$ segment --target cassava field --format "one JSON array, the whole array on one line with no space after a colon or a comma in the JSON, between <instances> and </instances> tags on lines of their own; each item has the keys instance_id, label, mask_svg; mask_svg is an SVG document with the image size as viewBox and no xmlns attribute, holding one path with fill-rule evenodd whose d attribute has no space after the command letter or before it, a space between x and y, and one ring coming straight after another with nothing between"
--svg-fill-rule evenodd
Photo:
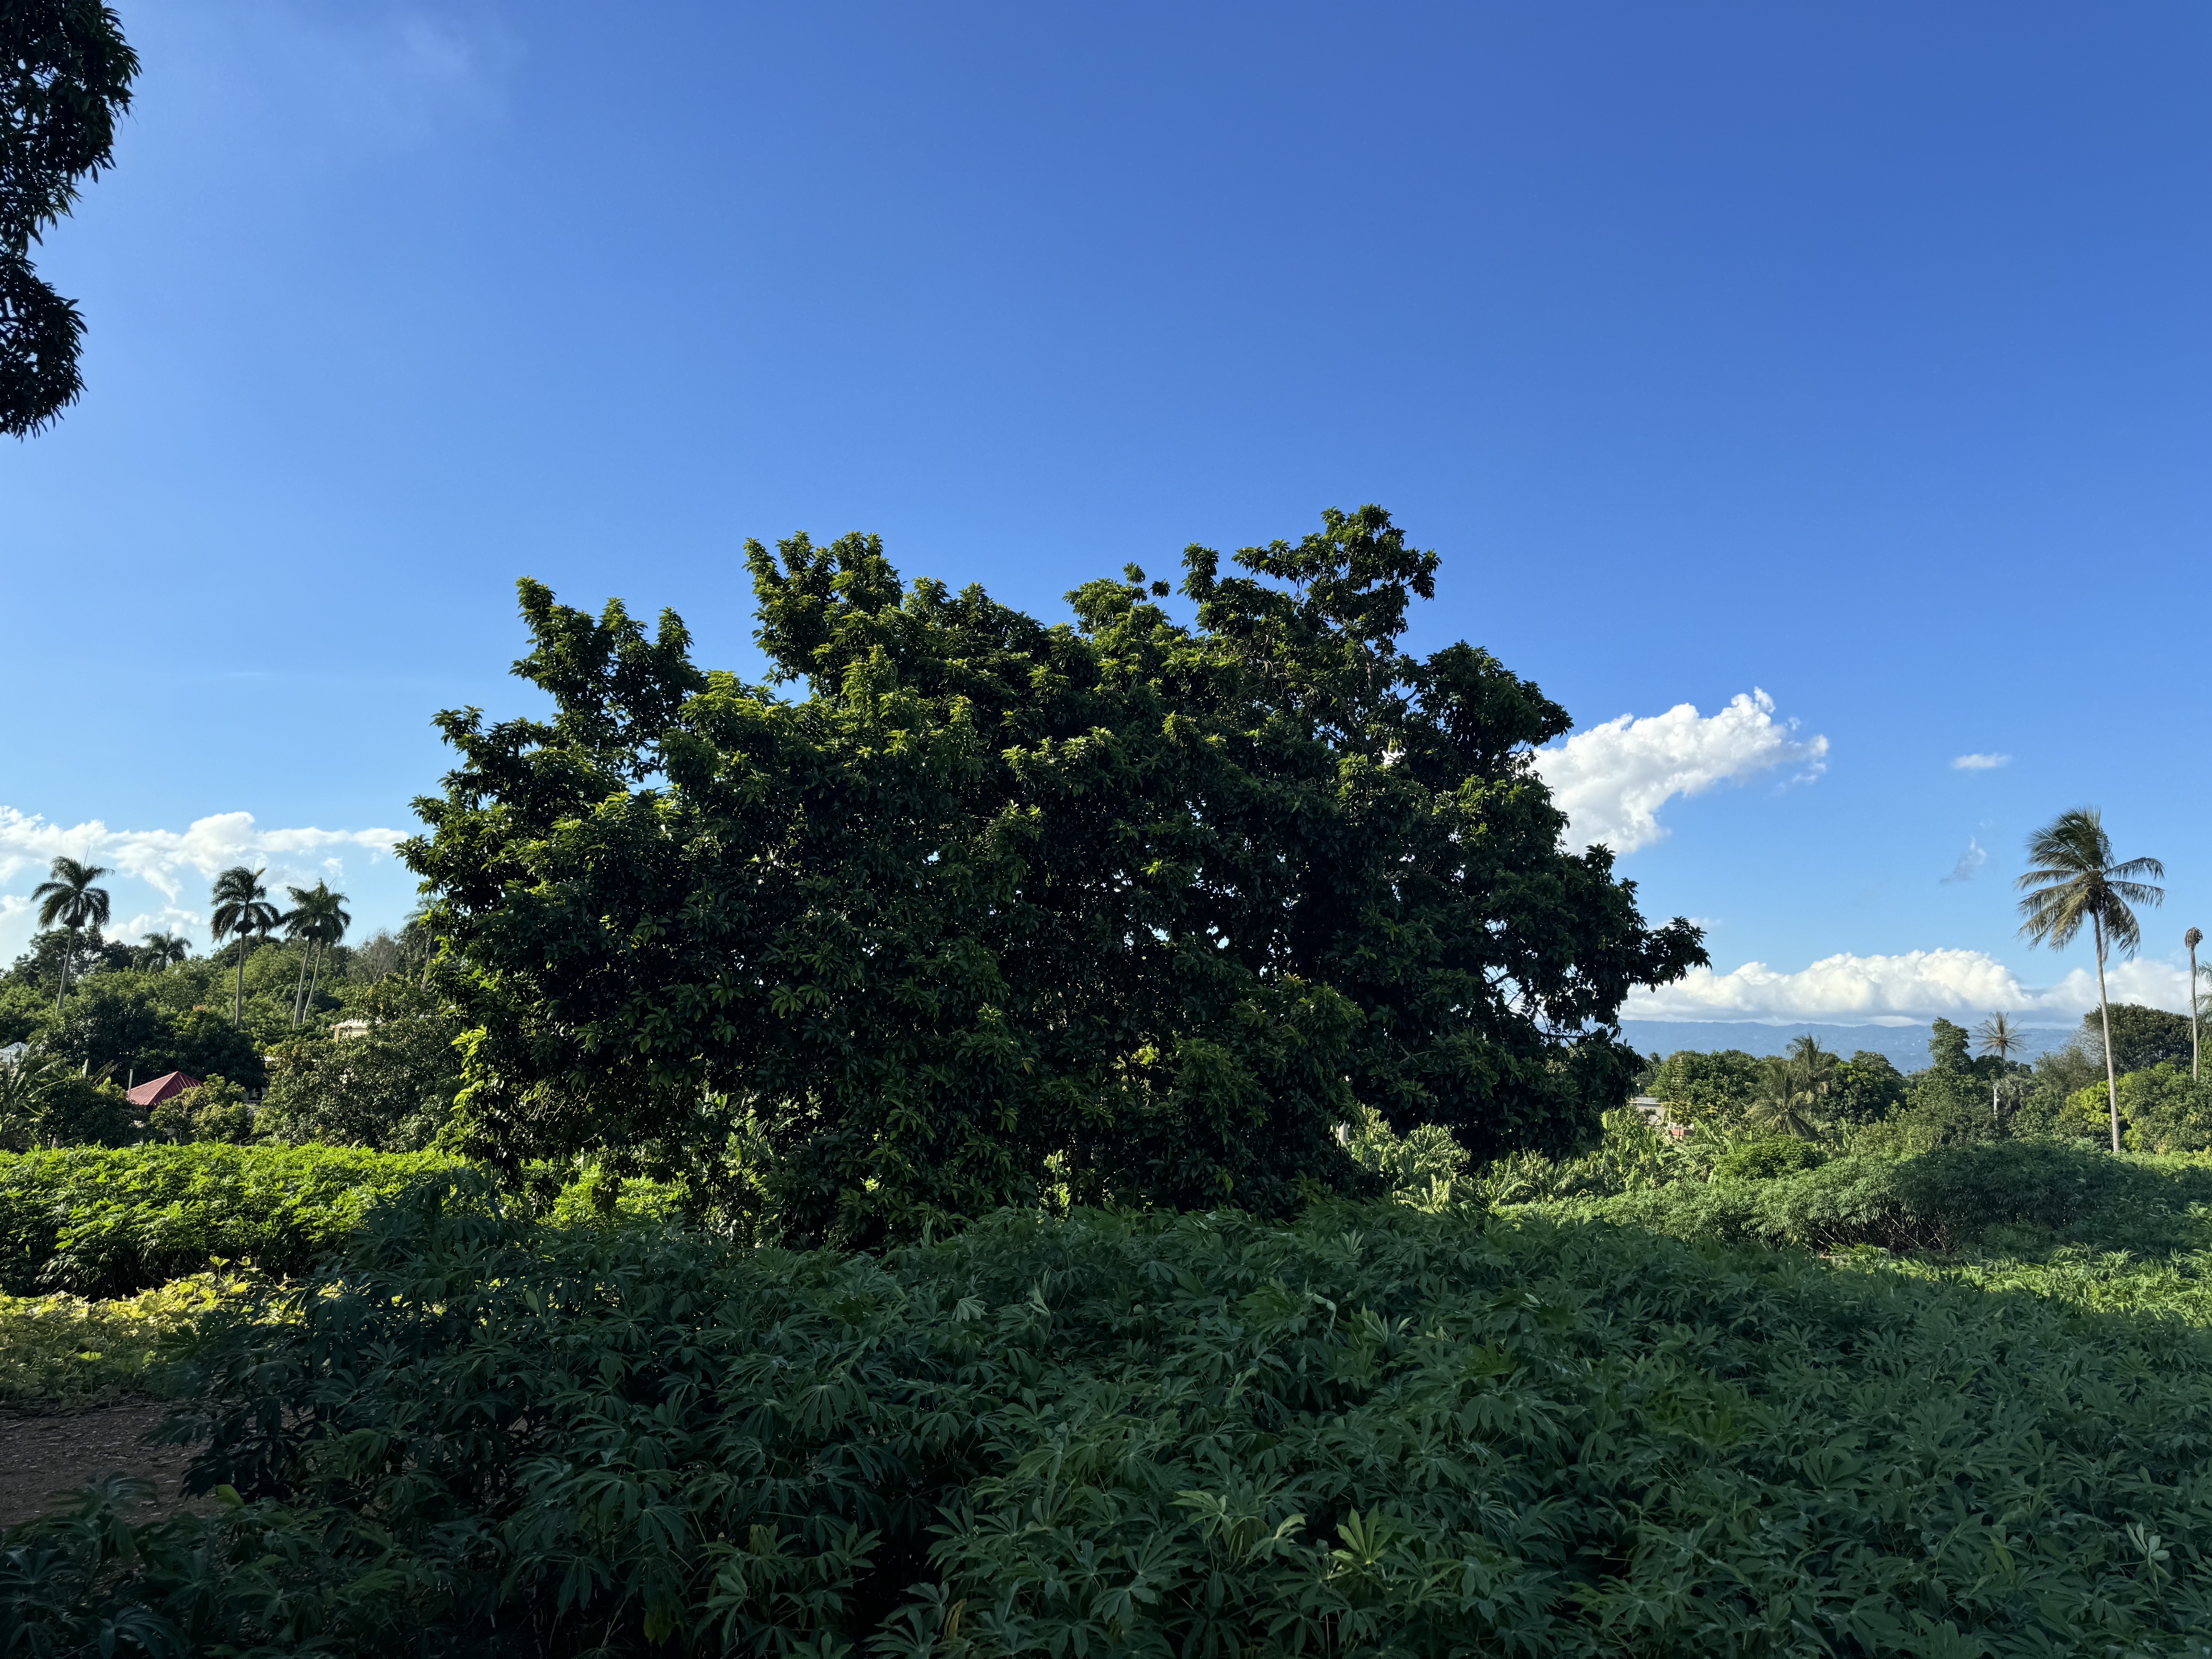
<instances>
[{"instance_id":1,"label":"cassava field","mask_svg":"<svg viewBox=\"0 0 2212 1659\"><path fill-rule=\"evenodd\" d=\"M5 1540L9 1652L1013 1654L2013 1655L2203 1653L2212 1635L2212 1363L2200 1218L2212 1175L2201 1163L2002 1144L1516 1206L1465 1182L1269 1224L1238 1213L1002 1215L946 1238L868 1255L747 1249L659 1214L649 1191L595 1206L574 1191L534 1216L439 1161L222 1146L8 1158L0 1170L10 1288L81 1287L5 1304L6 1385L17 1403L165 1389L206 1502L149 1519L128 1480L89 1487ZM277 1213L341 1236L336 1255L252 1269L256 1226ZM392 1195L368 1206L309 1166L343 1156ZM79 1193L137 1182L142 1202L80 1206ZM58 1339L104 1320L99 1352Z\"/></svg>"}]
</instances>

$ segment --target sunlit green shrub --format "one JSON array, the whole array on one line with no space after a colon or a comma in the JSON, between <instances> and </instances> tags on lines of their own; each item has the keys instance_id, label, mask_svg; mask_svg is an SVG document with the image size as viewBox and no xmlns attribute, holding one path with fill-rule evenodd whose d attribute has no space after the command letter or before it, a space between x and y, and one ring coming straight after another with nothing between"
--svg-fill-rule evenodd
<instances>
[{"instance_id":1,"label":"sunlit green shrub","mask_svg":"<svg viewBox=\"0 0 2212 1659\"><path fill-rule=\"evenodd\" d=\"M0 1156L0 1291L21 1296L56 1291L94 1298L128 1295L206 1268L217 1261L249 1262L274 1275L300 1273L344 1242L371 1204L453 1163L434 1154L392 1155L347 1148L196 1144L111 1149L82 1147Z\"/></svg>"},{"instance_id":2,"label":"sunlit green shrub","mask_svg":"<svg viewBox=\"0 0 2212 1659\"><path fill-rule=\"evenodd\" d=\"M2028 1227L2055 1237L2088 1229L2110 1242L2167 1249L2188 1237L2188 1206L2212 1201L2212 1168L2177 1163L2154 1166L2057 1144L2002 1141L1938 1150L1908 1159L1854 1154L1802 1172L1766 1180L1685 1182L1609 1199L1587 1212L1688 1238L1835 1249L1870 1243L1897 1251L1956 1251L1996 1226Z\"/></svg>"},{"instance_id":3,"label":"sunlit green shrub","mask_svg":"<svg viewBox=\"0 0 2212 1659\"><path fill-rule=\"evenodd\" d=\"M1795 1137L1767 1137L1744 1140L1716 1160L1711 1172L1714 1180L1764 1180L1797 1173L1820 1166L1829 1159L1826 1151L1816 1144Z\"/></svg>"},{"instance_id":4,"label":"sunlit green shrub","mask_svg":"<svg viewBox=\"0 0 2212 1659\"><path fill-rule=\"evenodd\" d=\"M163 1361L176 1357L216 1309L236 1305L248 1296L254 1282L247 1275L219 1271L190 1276L129 1297L95 1302L64 1294L27 1297L0 1296L0 1405L14 1409L69 1410L119 1396L155 1391Z\"/></svg>"}]
</instances>

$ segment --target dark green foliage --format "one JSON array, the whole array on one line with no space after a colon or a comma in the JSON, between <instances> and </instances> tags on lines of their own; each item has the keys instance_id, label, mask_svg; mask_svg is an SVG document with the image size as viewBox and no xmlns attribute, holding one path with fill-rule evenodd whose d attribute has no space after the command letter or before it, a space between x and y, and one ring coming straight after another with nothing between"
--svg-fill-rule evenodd
<instances>
[{"instance_id":1,"label":"dark green foliage","mask_svg":"<svg viewBox=\"0 0 2212 1659\"><path fill-rule=\"evenodd\" d=\"M22 437L40 429L78 395L82 385L76 364L83 325L73 305L38 276L29 258L31 247L76 200L79 179L109 165L116 118L127 108L137 64L112 10L91 0L9 0L0 7L0 432Z\"/></svg>"},{"instance_id":2,"label":"dark green foliage","mask_svg":"<svg viewBox=\"0 0 2212 1659\"><path fill-rule=\"evenodd\" d=\"M441 717L460 762L404 855L440 895L431 919L459 966L471 1148L501 1164L599 1150L732 1206L754 1201L782 1237L869 1242L1013 1203L1139 1201L1286 1212L1310 1186L1365 1187L1333 1133L1371 1105L1398 1129L1438 1121L1478 1158L1525 1146L1563 1152L1590 1139L1638 1065L1612 1032L1625 994L1704 960L1694 928L1646 929L1607 851L1563 853L1564 821L1526 756L1568 728L1565 712L1469 645L1412 658L1395 643L1437 563L1368 507L1296 544L1244 550L1231 578L1206 549L1185 556L1196 627L1173 623L1140 570L1077 591L1074 623L1048 627L970 590L902 582L871 537L750 549L765 649L778 682L805 681L798 701L695 668L672 613L652 640L615 605L598 621L522 585L533 648L517 670L555 700L555 717L485 726L474 710Z\"/></svg>"},{"instance_id":3,"label":"dark green foliage","mask_svg":"<svg viewBox=\"0 0 2212 1659\"><path fill-rule=\"evenodd\" d=\"M2133 1150L2159 1152L2196 1152L2212 1148L2212 1082L2192 1079L2187 1064L2168 1060L2124 1076L2118 1080L2124 1144Z\"/></svg>"},{"instance_id":4,"label":"dark green foliage","mask_svg":"<svg viewBox=\"0 0 2212 1659\"><path fill-rule=\"evenodd\" d=\"M453 1046L459 1024L433 996L395 977L369 992L351 1012L372 1024L366 1035L303 1039L287 1045L269 1085L262 1127L266 1133L289 1140L363 1146L396 1151L418 1151L434 1143L449 1119L460 1080L460 1059Z\"/></svg>"},{"instance_id":5,"label":"dark green foliage","mask_svg":"<svg viewBox=\"0 0 2212 1659\"><path fill-rule=\"evenodd\" d=\"M0 1291L19 1296L61 1290L88 1297L114 1297L152 1287L222 1261L251 1262L267 1273L301 1273L344 1241L374 1202L447 1165L435 1155L394 1156L356 1150L193 1144L104 1150L86 1147L0 1156Z\"/></svg>"},{"instance_id":6,"label":"dark green foliage","mask_svg":"<svg viewBox=\"0 0 2212 1659\"><path fill-rule=\"evenodd\" d=\"M2125 1240L2142 1248L2169 1248L2191 1234L2187 1206L2212 1202L2212 1168L2155 1170L2087 1151L2052 1144L2004 1141L1943 1148L1907 1158L1858 1154L1772 1180L1680 1183L1603 1200L1590 1213L1688 1238L1834 1249L1870 1243L1895 1251L1957 1252L1996 1226L2025 1226L2062 1237L2084 1231L2110 1243Z\"/></svg>"},{"instance_id":7,"label":"dark green foliage","mask_svg":"<svg viewBox=\"0 0 2212 1659\"><path fill-rule=\"evenodd\" d=\"M2197 1331L1785 1256L1697 1249L1621 1229L1332 1207L1280 1227L1238 1215L998 1217L948 1243L869 1258L732 1249L678 1231L554 1233L421 1195L373 1224L343 1274L281 1298L283 1322L235 1328L203 1352L198 1476L268 1497L130 1531L97 1492L80 1515L9 1537L0 1617L64 1650L89 1644L102 1617L191 1651L443 1654L1161 1655L1926 1656L2192 1653L2207 1625L2212 1348Z\"/></svg>"},{"instance_id":8,"label":"dark green foliage","mask_svg":"<svg viewBox=\"0 0 2212 1659\"><path fill-rule=\"evenodd\" d=\"M1937 1073L1956 1074L1971 1073L1974 1066L1970 1050L1971 1036L1966 1029L1939 1016L1932 1023L1929 1045L1931 1070Z\"/></svg>"},{"instance_id":9,"label":"dark green foliage","mask_svg":"<svg viewBox=\"0 0 2212 1659\"><path fill-rule=\"evenodd\" d=\"M2189 1017L2138 1005L2115 1003L2109 1006L2113 1059L2119 1073L2147 1071L2161 1064L2172 1064L2186 1070L2191 1060L2191 1029ZM2104 1049L2103 1028L2096 1012L2084 1017L2082 1030L2077 1040L2101 1071Z\"/></svg>"},{"instance_id":10,"label":"dark green foliage","mask_svg":"<svg viewBox=\"0 0 2212 1659\"><path fill-rule=\"evenodd\" d=\"M0 1080L0 1149L24 1152L39 1146L124 1146L144 1137L141 1115L127 1103L124 1090L105 1075L87 1076L76 1068L35 1054Z\"/></svg>"},{"instance_id":11,"label":"dark green foliage","mask_svg":"<svg viewBox=\"0 0 2212 1659\"><path fill-rule=\"evenodd\" d=\"M1814 1168L1827 1161L1827 1154L1814 1143L1794 1136L1748 1139L1733 1147L1715 1162L1711 1174L1714 1180L1765 1180Z\"/></svg>"},{"instance_id":12,"label":"dark green foliage","mask_svg":"<svg viewBox=\"0 0 2212 1659\"><path fill-rule=\"evenodd\" d=\"M204 1079L200 1085L170 1097L155 1107L147 1122L153 1139L177 1143L198 1141L246 1144L259 1137L256 1114L246 1101L244 1088L216 1073Z\"/></svg>"},{"instance_id":13,"label":"dark green foliage","mask_svg":"<svg viewBox=\"0 0 2212 1659\"><path fill-rule=\"evenodd\" d=\"M1739 1049L1707 1052L1683 1050L1668 1057L1650 1076L1645 1091L1666 1103L1674 1116L1689 1120L1733 1122L1746 1110L1759 1087L1760 1060Z\"/></svg>"},{"instance_id":14,"label":"dark green foliage","mask_svg":"<svg viewBox=\"0 0 2212 1659\"><path fill-rule=\"evenodd\" d=\"M1827 1099L1832 1115L1840 1123L1863 1124L1877 1121L1898 1109L1905 1098L1905 1079L1885 1054L1863 1049L1838 1066L1837 1077Z\"/></svg>"}]
</instances>

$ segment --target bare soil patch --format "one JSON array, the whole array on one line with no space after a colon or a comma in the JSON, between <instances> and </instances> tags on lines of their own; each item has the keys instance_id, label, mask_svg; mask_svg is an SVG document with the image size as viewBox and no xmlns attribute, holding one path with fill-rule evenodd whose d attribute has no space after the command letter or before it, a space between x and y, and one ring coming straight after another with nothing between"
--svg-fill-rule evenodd
<instances>
[{"instance_id":1,"label":"bare soil patch","mask_svg":"<svg viewBox=\"0 0 2212 1659\"><path fill-rule=\"evenodd\" d=\"M159 1402L139 1401L49 1415L0 1417L0 1527L11 1527L56 1510L59 1494L112 1474L127 1474L151 1480L157 1488L157 1502L131 1519L142 1522L181 1507L181 1477L190 1453L184 1447L149 1444L143 1437L161 1419L167 1407Z\"/></svg>"}]
</instances>

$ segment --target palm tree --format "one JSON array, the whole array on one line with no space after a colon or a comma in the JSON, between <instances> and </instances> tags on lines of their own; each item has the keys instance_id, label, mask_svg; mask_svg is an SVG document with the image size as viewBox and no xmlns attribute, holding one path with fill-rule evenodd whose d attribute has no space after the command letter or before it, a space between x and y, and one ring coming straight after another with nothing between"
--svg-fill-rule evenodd
<instances>
[{"instance_id":1,"label":"palm tree","mask_svg":"<svg viewBox=\"0 0 2212 1659\"><path fill-rule=\"evenodd\" d=\"M2025 1039L2016 1029L2010 1026L2008 1018L2002 1011L1991 1016L1975 1029L1974 1036L1983 1055L1995 1057L1998 1062L1998 1073L1992 1079L1992 1119L1996 1122L1999 1115L1999 1085L2013 1052L2024 1045Z\"/></svg>"},{"instance_id":2,"label":"palm tree","mask_svg":"<svg viewBox=\"0 0 2212 1659\"><path fill-rule=\"evenodd\" d=\"M2086 921L2092 930L2097 963L2100 1015L2108 1079L2112 1150L2121 1150L2116 1074L2111 1037L2105 969L2111 951L2130 956L2140 946L2140 929L2131 906L2162 903L2163 890L2140 878L2163 876L2162 863L2148 856L2118 862L2097 809L2081 808L2067 811L2028 839L2029 869L2016 879L2016 887L2027 892L2019 907L2025 918L2020 932L2033 943L2061 950L2074 940Z\"/></svg>"},{"instance_id":3,"label":"palm tree","mask_svg":"<svg viewBox=\"0 0 2212 1659\"><path fill-rule=\"evenodd\" d=\"M323 949L338 944L350 923L350 915L342 908L348 896L331 891L325 882L319 881L314 889L287 888L295 908L283 918L289 937L304 940L308 947L301 960L300 982L296 988L293 1024L300 1025L319 984L319 957ZM316 967L313 986L307 979L310 962Z\"/></svg>"},{"instance_id":4,"label":"palm tree","mask_svg":"<svg viewBox=\"0 0 2212 1659\"><path fill-rule=\"evenodd\" d=\"M214 908L210 923L212 938L218 943L234 934L239 941L239 957L234 1017L234 1029L242 1025L243 976L247 937L255 933L264 937L282 919L276 907L266 902L266 890L259 884L264 870L249 870L241 865L222 872L217 878L212 894Z\"/></svg>"},{"instance_id":5,"label":"palm tree","mask_svg":"<svg viewBox=\"0 0 2212 1659\"><path fill-rule=\"evenodd\" d=\"M1819 1139L1822 1128L1817 1109L1832 1086L1838 1061L1835 1055L1820 1048L1816 1039L1808 1035L1794 1039L1786 1055L1770 1057L1760 1066L1756 1090L1746 1115L1758 1127L1801 1139Z\"/></svg>"},{"instance_id":6,"label":"palm tree","mask_svg":"<svg viewBox=\"0 0 2212 1659\"><path fill-rule=\"evenodd\" d=\"M2192 1040L2192 1082L2199 1080L2199 1000L2196 992L2198 972L2196 952L2203 938L2201 930L2192 925L2184 934L2184 942L2190 957L2190 978L2192 992L2191 1023Z\"/></svg>"},{"instance_id":7,"label":"palm tree","mask_svg":"<svg viewBox=\"0 0 2212 1659\"><path fill-rule=\"evenodd\" d=\"M189 941L181 935L163 932L145 935L140 956L144 962L161 972L187 959L191 952Z\"/></svg>"},{"instance_id":8,"label":"palm tree","mask_svg":"<svg viewBox=\"0 0 2212 1659\"><path fill-rule=\"evenodd\" d=\"M87 925L105 926L110 919L110 896L107 890L92 884L109 872L104 867L84 864L64 855L52 860L50 878L33 890L33 899L41 901L38 915L40 928L52 928L58 922L68 931L69 939L63 958L56 1006L58 1011L68 986L70 968L82 929Z\"/></svg>"}]
</instances>

